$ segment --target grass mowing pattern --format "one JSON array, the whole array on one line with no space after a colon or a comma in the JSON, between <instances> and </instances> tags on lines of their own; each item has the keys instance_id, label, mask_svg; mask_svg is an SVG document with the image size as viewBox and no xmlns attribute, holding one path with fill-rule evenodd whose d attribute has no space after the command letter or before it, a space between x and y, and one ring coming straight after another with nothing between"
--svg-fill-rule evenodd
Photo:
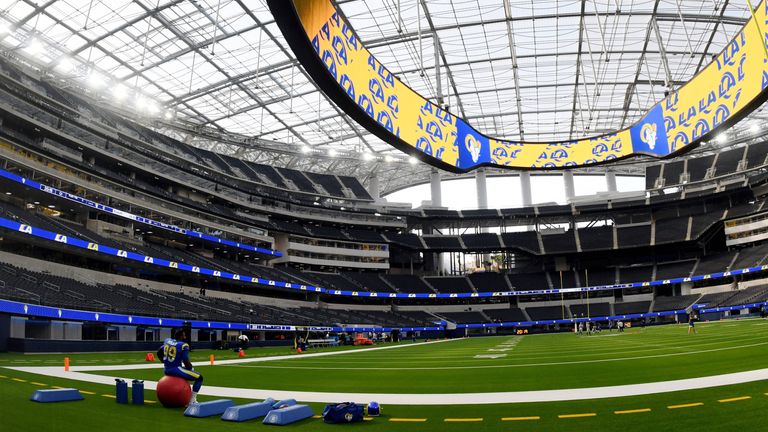
<instances>
[{"instance_id":1,"label":"grass mowing pattern","mask_svg":"<svg viewBox=\"0 0 768 432\"><path fill-rule=\"evenodd\" d=\"M700 377L765 368L768 345L768 323L757 319L737 322L702 324L697 327L698 334L687 335L687 325L672 325L631 329L621 334L604 332L594 336L580 336L570 333L524 336L479 337L439 344L416 346L393 350L361 352L318 358L296 358L246 364L195 368L205 376L205 382L215 386L283 390L391 393L460 393L541 390L622 385ZM147 380L158 380L159 370L138 370L120 373ZM500 358L476 358L476 356L490 355L506 355ZM93 372L104 375L116 375L115 371Z\"/></svg>"}]
</instances>

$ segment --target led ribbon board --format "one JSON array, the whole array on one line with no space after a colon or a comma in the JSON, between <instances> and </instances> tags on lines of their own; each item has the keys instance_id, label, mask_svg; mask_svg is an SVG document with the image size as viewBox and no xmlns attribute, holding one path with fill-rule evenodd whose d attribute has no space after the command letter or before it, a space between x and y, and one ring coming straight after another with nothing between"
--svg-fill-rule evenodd
<instances>
[{"instance_id":1,"label":"led ribbon board","mask_svg":"<svg viewBox=\"0 0 768 432\"><path fill-rule=\"evenodd\" d=\"M221 244L246 250L266 255L280 257L284 255L281 252L220 238L202 233L198 231L185 229L178 226L157 221L108 206L52 187L18 175L2 169L0 169L0 178L4 178L30 188L42 191L54 196L61 198L107 213L136 222L146 224L161 229L178 233L189 237L201 239L214 243Z\"/></svg>"},{"instance_id":2,"label":"led ribbon board","mask_svg":"<svg viewBox=\"0 0 768 432\"><path fill-rule=\"evenodd\" d=\"M619 289L647 287L708 280L714 280L752 273L768 272L768 264L759 266L701 275L650 281L585 287L516 291L441 293L402 293L336 290L320 287L266 279L255 276L243 275L202 267L189 263L182 263L117 249L63 234L53 232L0 217L0 229L12 231L17 234L30 236L56 243L88 250L92 252L161 268L252 284L339 296L353 297L425 299L497 297L540 295L568 293L579 293Z\"/></svg>"},{"instance_id":3,"label":"led ribbon board","mask_svg":"<svg viewBox=\"0 0 768 432\"><path fill-rule=\"evenodd\" d=\"M550 169L583 166L608 162L632 156L645 155L661 158L689 150L746 115L766 99L768 80L765 43L768 39L765 3L757 7L754 15L717 56L688 82L653 107L633 126L607 134L573 141L551 142L507 141L486 136L462 119L432 103L403 83L369 52L330 0L267 0L268 5L297 58L323 91L344 111L371 132L392 145L433 165L455 172L466 172L482 166L522 169Z\"/></svg>"}]
</instances>

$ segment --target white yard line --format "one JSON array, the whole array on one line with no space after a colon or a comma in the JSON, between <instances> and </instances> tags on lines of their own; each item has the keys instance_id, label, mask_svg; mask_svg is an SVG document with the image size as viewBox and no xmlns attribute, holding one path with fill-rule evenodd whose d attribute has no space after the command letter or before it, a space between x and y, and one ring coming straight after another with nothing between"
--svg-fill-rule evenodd
<instances>
[{"instance_id":1,"label":"white yard line","mask_svg":"<svg viewBox=\"0 0 768 432\"><path fill-rule=\"evenodd\" d=\"M623 362L642 359L671 357L701 354L760 346L768 345L768 342L763 342L746 345L704 350L641 356L572 361L529 363L490 365L462 366L451 366L439 365L440 370L485 369L513 368L528 367L551 366L614 362ZM378 371L385 370L435 370L436 366L422 367L418 366L414 367L365 367L347 366L343 367L323 366L302 366L246 365L235 365L236 367L274 369L293 369L316 370L374 370ZM475 360L458 361L446 360L444 364L453 363L476 363ZM415 364L419 360L414 360Z\"/></svg>"},{"instance_id":2,"label":"white yard line","mask_svg":"<svg viewBox=\"0 0 768 432\"><path fill-rule=\"evenodd\" d=\"M344 400L364 402L375 401L387 405L461 405L566 401L633 396L663 393L739 384L757 381L768 380L768 368L751 371L688 379L628 385L535 391L474 393L424 394L358 393L316 392L235 388L204 385L200 395L260 400L270 397L278 400L292 398L305 402L331 402ZM61 367L14 367L10 369L60 378L109 385L114 385L115 378L123 378L130 383L131 377L102 376L78 372L64 372ZM145 389L155 390L157 382L145 381Z\"/></svg>"},{"instance_id":3,"label":"white yard line","mask_svg":"<svg viewBox=\"0 0 768 432\"><path fill-rule=\"evenodd\" d=\"M366 352L398 349L419 346L455 341L464 339L447 339L427 342L413 343L404 343L379 347L313 353L309 353L298 355L282 355L234 359L226 360L215 360L215 365L233 365L247 363L263 362L279 360L293 360L309 358L323 357L345 355ZM130 370L147 369L159 369L163 368L163 364L158 362L149 362L147 363L115 365L85 366L70 366L71 372L100 371ZM206 366L211 363L208 361L201 361L197 362L193 362L193 366Z\"/></svg>"}]
</instances>

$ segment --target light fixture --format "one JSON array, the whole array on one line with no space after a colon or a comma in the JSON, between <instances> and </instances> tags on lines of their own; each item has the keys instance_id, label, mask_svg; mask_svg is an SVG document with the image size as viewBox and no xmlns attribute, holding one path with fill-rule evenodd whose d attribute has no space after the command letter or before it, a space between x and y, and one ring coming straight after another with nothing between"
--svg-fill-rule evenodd
<instances>
[{"instance_id":1,"label":"light fixture","mask_svg":"<svg viewBox=\"0 0 768 432\"><path fill-rule=\"evenodd\" d=\"M336 157L338 155L338 151L337 150L332 148L328 150L328 155L331 157Z\"/></svg>"},{"instance_id":2,"label":"light fixture","mask_svg":"<svg viewBox=\"0 0 768 432\"><path fill-rule=\"evenodd\" d=\"M75 68L75 65L72 60L66 57L62 57L58 62L56 66L56 69L63 73L68 73L72 72ZM2 33L1 31L0 34Z\"/></svg>"},{"instance_id":3,"label":"light fixture","mask_svg":"<svg viewBox=\"0 0 768 432\"><path fill-rule=\"evenodd\" d=\"M727 136L725 133L721 133L716 137L716 141L721 144L725 144L727 141Z\"/></svg>"},{"instance_id":4,"label":"light fixture","mask_svg":"<svg viewBox=\"0 0 768 432\"><path fill-rule=\"evenodd\" d=\"M384 161L388 163L393 161L395 159L392 156L388 155L387 154L384 158Z\"/></svg>"},{"instance_id":5,"label":"light fixture","mask_svg":"<svg viewBox=\"0 0 768 432\"><path fill-rule=\"evenodd\" d=\"M51 209L54 209L55 207L55 205L48 205L47 207Z\"/></svg>"},{"instance_id":6,"label":"light fixture","mask_svg":"<svg viewBox=\"0 0 768 432\"><path fill-rule=\"evenodd\" d=\"M8 191L4 194L8 195L12 195L12 192Z\"/></svg>"},{"instance_id":7,"label":"light fixture","mask_svg":"<svg viewBox=\"0 0 768 432\"><path fill-rule=\"evenodd\" d=\"M304 154L310 153L311 149L309 146L305 145L304 145L301 147L301 152Z\"/></svg>"},{"instance_id":8,"label":"light fixture","mask_svg":"<svg viewBox=\"0 0 768 432\"><path fill-rule=\"evenodd\" d=\"M164 116L166 120L172 120L174 116L174 112L171 110L166 110Z\"/></svg>"},{"instance_id":9,"label":"light fixture","mask_svg":"<svg viewBox=\"0 0 768 432\"><path fill-rule=\"evenodd\" d=\"M750 127L750 132L752 132L754 134L758 133L760 130L761 129L759 124L755 123Z\"/></svg>"},{"instance_id":10,"label":"light fixture","mask_svg":"<svg viewBox=\"0 0 768 432\"><path fill-rule=\"evenodd\" d=\"M370 161L374 159L374 155L370 152L367 152L367 151L363 153L362 157L364 161Z\"/></svg>"},{"instance_id":11,"label":"light fixture","mask_svg":"<svg viewBox=\"0 0 768 432\"><path fill-rule=\"evenodd\" d=\"M408 162L412 165L416 165L418 162L418 160L414 157L409 157Z\"/></svg>"},{"instance_id":12,"label":"light fixture","mask_svg":"<svg viewBox=\"0 0 768 432\"><path fill-rule=\"evenodd\" d=\"M7 24L0 24L0 35L5 35L9 33L10 33L10 29Z\"/></svg>"},{"instance_id":13,"label":"light fixture","mask_svg":"<svg viewBox=\"0 0 768 432\"><path fill-rule=\"evenodd\" d=\"M142 110L146 109L148 102L148 101L145 97L141 95L137 95L135 102L135 105L138 110Z\"/></svg>"},{"instance_id":14,"label":"light fixture","mask_svg":"<svg viewBox=\"0 0 768 432\"><path fill-rule=\"evenodd\" d=\"M42 52L44 48L41 42L40 42L36 39L30 39L28 42L26 49L27 52L33 55L36 55Z\"/></svg>"},{"instance_id":15,"label":"light fixture","mask_svg":"<svg viewBox=\"0 0 768 432\"><path fill-rule=\"evenodd\" d=\"M127 89L124 85L120 84L118 84L113 87L112 92L113 96L115 100L119 101L123 99L127 96Z\"/></svg>"},{"instance_id":16,"label":"light fixture","mask_svg":"<svg viewBox=\"0 0 768 432\"><path fill-rule=\"evenodd\" d=\"M103 77L98 73L92 70L88 76L87 81L90 86L95 89L98 89L105 85L105 81Z\"/></svg>"},{"instance_id":17,"label":"light fixture","mask_svg":"<svg viewBox=\"0 0 768 432\"><path fill-rule=\"evenodd\" d=\"M146 108L149 114L154 115L158 113L159 112L159 108L157 104L153 101L148 101Z\"/></svg>"}]
</instances>

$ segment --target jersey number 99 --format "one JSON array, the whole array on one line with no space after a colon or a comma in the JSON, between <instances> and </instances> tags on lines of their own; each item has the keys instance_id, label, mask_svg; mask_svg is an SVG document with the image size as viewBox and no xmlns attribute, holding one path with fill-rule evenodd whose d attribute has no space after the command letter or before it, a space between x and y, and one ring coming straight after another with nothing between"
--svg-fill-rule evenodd
<instances>
[{"instance_id":1,"label":"jersey number 99","mask_svg":"<svg viewBox=\"0 0 768 432\"><path fill-rule=\"evenodd\" d=\"M165 345L164 346L164 356L167 361L172 362L174 361L177 354L177 350L176 346L167 344Z\"/></svg>"}]
</instances>

